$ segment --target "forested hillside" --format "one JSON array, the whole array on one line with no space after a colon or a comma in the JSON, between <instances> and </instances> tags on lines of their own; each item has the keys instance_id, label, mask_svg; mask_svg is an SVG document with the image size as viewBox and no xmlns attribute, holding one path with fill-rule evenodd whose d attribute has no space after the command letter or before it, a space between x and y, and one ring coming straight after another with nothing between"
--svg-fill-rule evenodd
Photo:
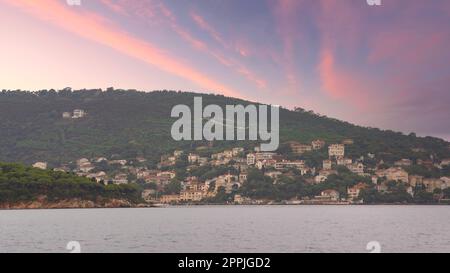
<instances>
[{"instance_id":1,"label":"forested hillside","mask_svg":"<svg viewBox=\"0 0 450 273\"><path fill-rule=\"evenodd\" d=\"M46 161L52 164L71 161L81 157L108 156L128 159L142 156L154 162L158 161L161 154L177 148L189 149L206 143L196 142L174 142L169 134L174 119L170 119L170 112L173 106L179 104L193 105L193 96L200 95L195 93L167 91L141 92L130 90L115 90L111 88L106 91L98 90L88 90L72 91L68 89L59 91L47 90L38 92L10 91L3 90L0 94L0 161L31 163L38 161ZM349 146L347 151L350 156L372 153L383 159L390 161L402 158L428 158L432 155L438 158L450 158L449 143L436 138L418 138L414 134L406 135L400 133L356 126L348 123L325 117L298 108L295 112L281 108L280 119L281 142L293 140L301 142L309 142L315 139L324 139L327 143L338 142L348 138L354 139L354 145ZM250 103L241 100L214 95L202 95L204 105L213 103L220 105ZM71 112L75 109L84 109L88 116L79 119L63 118L63 112ZM235 146L240 144L225 142L218 142L213 145Z\"/></svg>"}]
</instances>

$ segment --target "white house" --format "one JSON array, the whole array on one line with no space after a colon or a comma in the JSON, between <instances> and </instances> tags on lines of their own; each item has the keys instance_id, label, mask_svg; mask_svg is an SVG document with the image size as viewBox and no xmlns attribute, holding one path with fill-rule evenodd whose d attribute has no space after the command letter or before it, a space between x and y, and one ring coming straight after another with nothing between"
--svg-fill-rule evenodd
<instances>
[{"instance_id":1,"label":"white house","mask_svg":"<svg viewBox=\"0 0 450 273\"><path fill-rule=\"evenodd\" d=\"M47 169L47 164L48 166L47 162L37 162L32 165L35 168L43 169L43 170Z\"/></svg>"},{"instance_id":2,"label":"white house","mask_svg":"<svg viewBox=\"0 0 450 273\"><path fill-rule=\"evenodd\" d=\"M73 111L73 115L72 118L75 119L84 118L87 114L88 113L84 110L80 109L76 109Z\"/></svg>"},{"instance_id":3,"label":"white house","mask_svg":"<svg viewBox=\"0 0 450 273\"><path fill-rule=\"evenodd\" d=\"M196 163L198 161L199 157L199 155L191 153L188 156L188 162L191 164Z\"/></svg>"},{"instance_id":4,"label":"white house","mask_svg":"<svg viewBox=\"0 0 450 273\"><path fill-rule=\"evenodd\" d=\"M333 144L328 147L328 151L329 157L343 157L345 154L345 145L343 144Z\"/></svg>"},{"instance_id":5,"label":"white house","mask_svg":"<svg viewBox=\"0 0 450 273\"><path fill-rule=\"evenodd\" d=\"M247 165L254 165L256 162L256 158L255 154L251 153L247 155Z\"/></svg>"},{"instance_id":6,"label":"white house","mask_svg":"<svg viewBox=\"0 0 450 273\"><path fill-rule=\"evenodd\" d=\"M323 169L326 170L331 170L332 168L332 161L330 160L323 160Z\"/></svg>"}]
</instances>

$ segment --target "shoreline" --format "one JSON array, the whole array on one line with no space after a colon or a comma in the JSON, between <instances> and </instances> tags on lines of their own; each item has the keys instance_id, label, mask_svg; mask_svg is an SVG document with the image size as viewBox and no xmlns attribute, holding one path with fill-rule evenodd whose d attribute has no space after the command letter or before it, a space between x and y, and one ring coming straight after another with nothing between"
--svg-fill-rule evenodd
<instances>
[{"instance_id":1,"label":"shoreline","mask_svg":"<svg viewBox=\"0 0 450 273\"><path fill-rule=\"evenodd\" d=\"M96 209L135 209L156 208L154 209L162 208L205 207L253 207L265 207L269 206L288 207L295 207L299 206L304 207L315 207L319 206L342 207L370 206L374 207L379 206L394 206L398 207L403 206L407 207L412 206L449 206L449 204L394 204L390 203L374 204L210 204L152 204L140 203L138 204L131 204L127 206L96 205L92 206L58 206L54 204L49 206L44 206L38 207L34 206L30 207L19 205L10 205L8 206L0 205L0 211L10 211L33 210L63 210Z\"/></svg>"}]
</instances>

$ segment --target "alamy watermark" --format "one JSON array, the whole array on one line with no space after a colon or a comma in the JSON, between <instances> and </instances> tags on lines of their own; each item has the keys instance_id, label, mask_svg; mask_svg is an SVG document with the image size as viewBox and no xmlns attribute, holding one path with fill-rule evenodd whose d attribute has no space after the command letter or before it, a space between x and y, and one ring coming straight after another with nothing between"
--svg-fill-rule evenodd
<instances>
[{"instance_id":1,"label":"alamy watermark","mask_svg":"<svg viewBox=\"0 0 450 273\"><path fill-rule=\"evenodd\" d=\"M371 6L381 6L382 4L382 0L366 0L367 4Z\"/></svg>"},{"instance_id":2,"label":"alamy watermark","mask_svg":"<svg viewBox=\"0 0 450 273\"><path fill-rule=\"evenodd\" d=\"M81 253L81 244L77 241L72 241L68 242L66 246L66 250L69 250L71 254L72 253Z\"/></svg>"},{"instance_id":3,"label":"alamy watermark","mask_svg":"<svg viewBox=\"0 0 450 273\"><path fill-rule=\"evenodd\" d=\"M72 6L81 6L81 0L66 0L67 5Z\"/></svg>"},{"instance_id":4,"label":"alamy watermark","mask_svg":"<svg viewBox=\"0 0 450 273\"><path fill-rule=\"evenodd\" d=\"M203 108L202 97L195 97L193 114L190 107L186 105L177 105L172 108L171 117L180 118L173 123L171 131L172 138L177 141L186 140L204 140L211 141L215 140L240 141L246 140L267 142L269 143L262 143L260 147L261 151L274 151L278 149L279 143L279 106L274 106L260 105L256 106L251 104L246 106L240 105L226 105L225 110L226 119L222 108L218 105L211 104ZM268 108L270 108L270 131L268 119L269 117Z\"/></svg>"}]
</instances>

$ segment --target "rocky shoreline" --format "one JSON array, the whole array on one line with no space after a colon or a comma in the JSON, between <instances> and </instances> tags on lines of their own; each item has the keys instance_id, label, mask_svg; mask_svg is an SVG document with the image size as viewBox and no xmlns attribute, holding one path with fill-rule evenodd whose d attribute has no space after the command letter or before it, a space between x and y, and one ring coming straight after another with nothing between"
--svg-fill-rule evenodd
<instances>
[{"instance_id":1,"label":"rocky shoreline","mask_svg":"<svg viewBox=\"0 0 450 273\"><path fill-rule=\"evenodd\" d=\"M130 208L147 207L151 207L151 205L145 204L136 204L131 202L127 200L121 199L99 200L95 201L78 199L73 199L54 201L49 201L45 199L41 199L32 201L10 202L6 202L0 203L0 210L11 210L34 209L70 209L93 208Z\"/></svg>"}]
</instances>

